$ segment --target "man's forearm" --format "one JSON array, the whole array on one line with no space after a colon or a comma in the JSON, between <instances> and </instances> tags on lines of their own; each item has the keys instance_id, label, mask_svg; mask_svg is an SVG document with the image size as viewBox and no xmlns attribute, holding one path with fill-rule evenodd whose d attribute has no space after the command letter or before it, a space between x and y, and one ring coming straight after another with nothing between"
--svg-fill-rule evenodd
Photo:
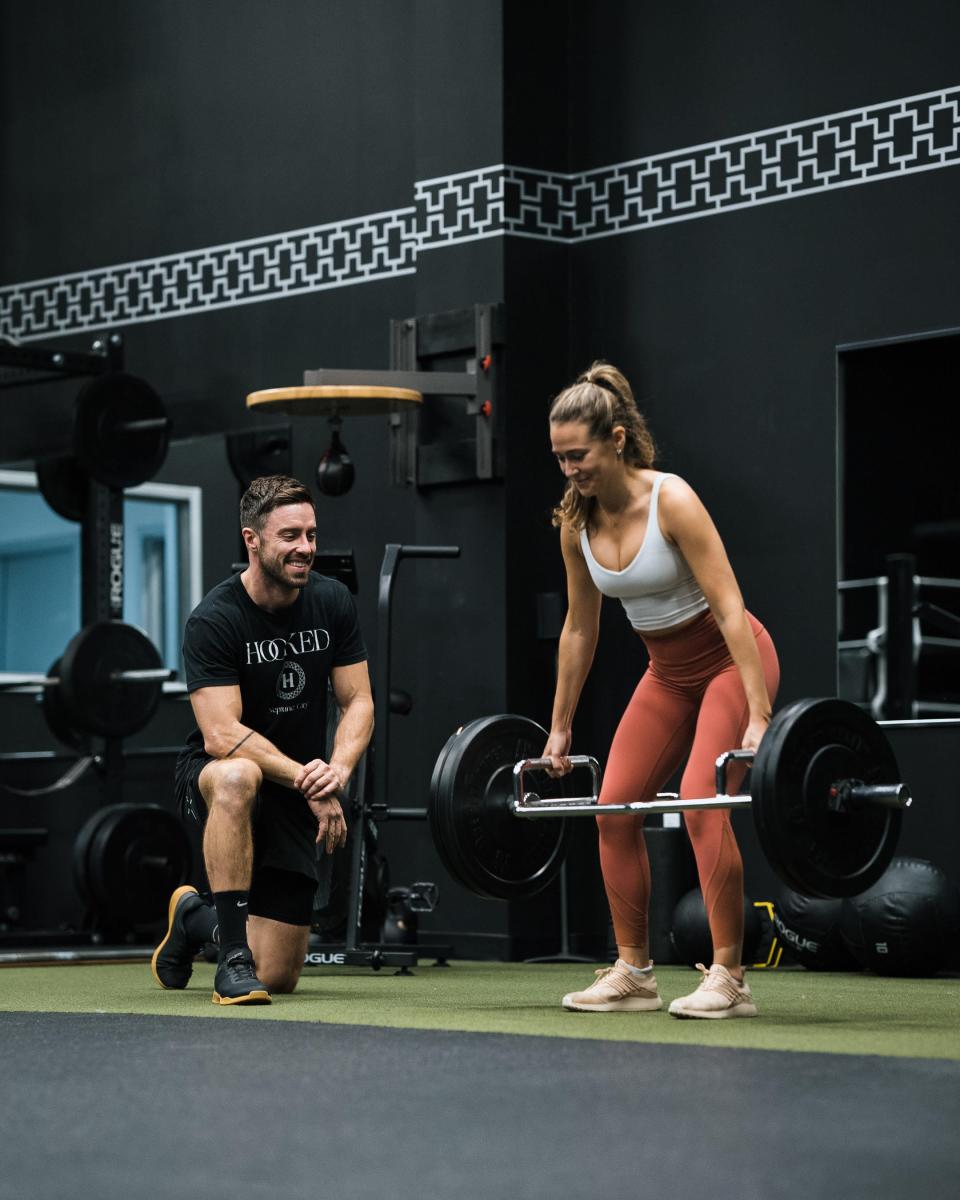
<instances>
[{"instance_id":1,"label":"man's forearm","mask_svg":"<svg viewBox=\"0 0 960 1200\"><path fill-rule=\"evenodd\" d=\"M206 741L205 748L209 754L218 759L243 758L255 762L266 778L289 788L294 788L294 782L302 766L281 752L275 745L262 735L236 722L230 728L219 731L215 738Z\"/></svg>"},{"instance_id":2,"label":"man's forearm","mask_svg":"<svg viewBox=\"0 0 960 1200\"><path fill-rule=\"evenodd\" d=\"M353 699L342 709L329 761L332 766L343 768L351 775L369 743L373 730L374 706L370 696L363 695Z\"/></svg>"}]
</instances>

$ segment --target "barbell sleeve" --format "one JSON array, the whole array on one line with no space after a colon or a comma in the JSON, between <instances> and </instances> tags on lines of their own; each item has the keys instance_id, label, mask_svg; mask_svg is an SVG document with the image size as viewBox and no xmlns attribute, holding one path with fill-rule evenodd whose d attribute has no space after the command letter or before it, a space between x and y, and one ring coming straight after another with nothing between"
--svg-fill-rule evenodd
<instances>
[{"instance_id":1,"label":"barbell sleeve","mask_svg":"<svg viewBox=\"0 0 960 1200\"><path fill-rule=\"evenodd\" d=\"M369 815L376 820L405 820L420 821L427 820L429 816L429 810L425 807L399 807L374 803L367 808Z\"/></svg>"},{"instance_id":2,"label":"barbell sleeve","mask_svg":"<svg viewBox=\"0 0 960 1200\"><path fill-rule=\"evenodd\" d=\"M908 786L901 782L877 785L870 785L856 779L836 781L830 788L830 795L834 809L841 810L848 804L856 806L870 805L895 809L904 809L912 805L912 795Z\"/></svg>"},{"instance_id":3,"label":"barbell sleeve","mask_svg":"<svg viewBox=\"0 0 960 1200\"><path fill-rule=\"evenodd\" d=\"M119 426L124 433L130 433L161 432L171 427L173 421L168 417L155 417L122 421Z\"/></svg>"},{"instance_id":4,"label":"barbell sleeve","mask_svg":"<svg viewBox=\"0 0 960 1200\"><path fill-rule=\"evenodd\" d=\"M176 670L165 668L150 668L140 669L116 670L109 673L110 682L164 682L176 677ZM59 687L62 680L57 676L25 675L19 678L0 682L0 691L11 691L28 687L45 689Z\"/></svg>"},{"instance_id":5,"label":"barbell sleeve","mask_svg":"<svg viewBox=\"0 0 960 1200\"><path fill-rule=\"evenodd\" d=\"M146 669L138 669L116 670L110 672L109 679L113 682L147 682L166 681L177 675L174 670L166 668L148 668Z\"/></svg>"},{"instance_id":6,"label":"barbell sleeve","mask_svg":"<svg viewBox=\"0 0 960 1200\"><path fill-rule=\"evenodd\" d=\"M886 785L875 785L855 784L851 791L851 797L855 802L902 809L909 807L912 803L912 796L907 785L903 783L897 783Z\"/></svg>"},{"instance_id":7,"label":"barbell sleeve","mask_svg":"<svg viewBox=\"0 0 960 1200\"><path fill-rule=\"evenodd\" d=\"M39 688L53 687L59 684L59 678L46 675L30 674L16 675L12 674L8 677L0 680L0 692L10 692L29 691Z\"/></svg>"}]
</instances>

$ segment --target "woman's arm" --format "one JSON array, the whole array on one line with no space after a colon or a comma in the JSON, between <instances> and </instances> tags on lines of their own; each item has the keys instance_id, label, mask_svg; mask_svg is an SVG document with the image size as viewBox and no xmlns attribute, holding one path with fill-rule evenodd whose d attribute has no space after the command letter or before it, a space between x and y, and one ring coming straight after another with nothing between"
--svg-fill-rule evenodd
<instances>
[{"instance_id":1,"label":"woman's arm","mask_svg":"<svg viewBox=\"0 0 960 1200\"><path fill-rule=\"evenodd\" d=\"M706 509L692 488L681 479L674 478L664 481L660 494L660 516L663 533L677 545L691 569L705 596L743 682L749 709L748 726L743 739L743 748L756 750L771 718L771 703L755 638L747 618L741 593L721 539Z\"/></svg>"},{"instance_id":2,"label":"woman's arm","mask_svg":"<svg viewBox=\"0 0 960 1200\"><path fill-rule=\"evenodd\" d=\"M554 759L554 772L565 775L571 767L562 760L569 753L572 737L572 723L583 686L593 660L598 634L601 597L593 583L580 550L578 534L567 524L561 527L560 540L567 581L568 609L559 642L558 671L549 738L542 756Z\"/></svg>"}]
</instances>

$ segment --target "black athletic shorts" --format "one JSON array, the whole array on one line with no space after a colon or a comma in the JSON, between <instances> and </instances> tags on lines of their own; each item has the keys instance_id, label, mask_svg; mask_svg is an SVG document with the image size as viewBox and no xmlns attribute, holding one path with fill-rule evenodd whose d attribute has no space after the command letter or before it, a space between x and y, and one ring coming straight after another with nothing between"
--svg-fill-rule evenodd
<instances>
[{"instance_id":1,"label":"black athletic shorts","mask_svg":"<svg viewBox=\"0 0 960 1200\"><path fill-rule=\"evenodd\" d=\"M307 926L311 925L317 886L316 881L296 872L265 866L254 870L249 897L249 914L297 926Z\"/></svg>"},{"instance_id":2,"label":"black athletic shorts","mask_svg":"<svg viewBox=\"0 0 960 1200\"><path fill-rule=\"evenodd\" d=\"M250 914L300 926L310 926L317 887L315 842L305 844L299 828L292 830L281 822L270 822L268 838L261 838L258 834L267 832L262 819L263 806L258 798L254 813L254 837L255 853L248 908ZM199 775L208 762L213 761L210 756L183 752L177 762L175 780L176 801L182 820L203 828L208 810L198 787ZM264 841L269 845L269 858L256 852Z\"/></svg>"}]
</instances>

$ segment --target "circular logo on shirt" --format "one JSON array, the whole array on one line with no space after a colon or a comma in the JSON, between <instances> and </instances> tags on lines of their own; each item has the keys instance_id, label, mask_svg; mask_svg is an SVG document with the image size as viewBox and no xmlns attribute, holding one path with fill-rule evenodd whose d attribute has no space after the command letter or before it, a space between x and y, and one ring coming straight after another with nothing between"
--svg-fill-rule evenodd
<instances>
[{"instance_id":1,"label":"circular logo on shirt","mask_svg":"<svg viewBox=\"0 0 960 1200\"><path fill-rule=\"evenodd\" d=\"M288 660L283 663L277 682L276 691L279 698L285 700L292 700L299 696L306 684L306 675L303 669L297 662Z\"/></svg>"}]
</instances>

